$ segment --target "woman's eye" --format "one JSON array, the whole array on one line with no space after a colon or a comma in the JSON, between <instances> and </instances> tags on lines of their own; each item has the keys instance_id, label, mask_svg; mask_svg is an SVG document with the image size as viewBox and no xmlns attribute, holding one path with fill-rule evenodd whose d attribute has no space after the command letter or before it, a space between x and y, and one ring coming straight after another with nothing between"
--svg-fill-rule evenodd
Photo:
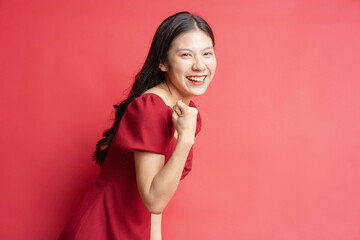
<instances>
[{"instance_id":1,"label":"woman's eye","mask_svg":"<svg viewBox=\"0 0 360 240\"><path fill-rule=\"evenodd\" d=\"M183 56L185 57L192 56L188 53L184 53L180 56Z\"/></svg>"},{"instance_id":2,"label":"woman's eye","mask_svg":"<svg viewBox=\"0 0 360 240\"><path fill-rule=\"evenodd\" d=\"M205 52L204 55L206 56L213 55L213 53L211 52Z\"/></svg>"}]
</instances>

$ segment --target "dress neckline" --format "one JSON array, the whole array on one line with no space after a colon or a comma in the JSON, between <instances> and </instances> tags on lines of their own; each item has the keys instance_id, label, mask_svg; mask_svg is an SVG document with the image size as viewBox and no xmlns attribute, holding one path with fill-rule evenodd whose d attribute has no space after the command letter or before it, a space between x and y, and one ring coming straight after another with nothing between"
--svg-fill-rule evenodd
<instances>
[{"instance_id":1,"label":"dress neckline","mask_svg":"<svg viewBox=\"0 0 360 240\"><path fill-rule=\"evenodd\" d=\"M173 108L165 103L165 101L158 95L154 93L148 92L149 93L145 93L139 96L140 97L146 95L153 95L160 99L164 105L168 107L172 110ZM189 105L191 107L195 107L195 105L192 100L190 100Z\"/></svg>"}]
</instances>

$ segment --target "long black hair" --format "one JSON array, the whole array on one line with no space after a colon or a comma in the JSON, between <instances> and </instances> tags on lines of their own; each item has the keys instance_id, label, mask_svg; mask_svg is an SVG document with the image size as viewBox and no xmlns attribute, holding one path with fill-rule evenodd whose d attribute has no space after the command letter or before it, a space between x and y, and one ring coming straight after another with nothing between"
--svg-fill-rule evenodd
<instances>
[{"instance_id":1,"label":"long black hair","mask_svg":"<svg viewBox=\"0 0 360 240\"><path fill-rule=\"evenodd\" d=\"M113 126L103 133L103 138L98 141L96 145L96 149L92 158L101 166L102 166L107 155L111 143L113 139L121 119L127 107L133 100L141 95L149 89L165 81L165 74L159 68L161 61L166 61L168 57L168 51L171 46L171 44L175 37L182 33L196 29L200 30L207 34L212 40L214 46L215 44L212 30L206 21L197 15L191 14L188 12L179 12L165 19L158 28L155 34L147 57L143 66L136 76L128 97L119 104L114 106L115 110L115 118Z\"/></svg>"}]
</instances>

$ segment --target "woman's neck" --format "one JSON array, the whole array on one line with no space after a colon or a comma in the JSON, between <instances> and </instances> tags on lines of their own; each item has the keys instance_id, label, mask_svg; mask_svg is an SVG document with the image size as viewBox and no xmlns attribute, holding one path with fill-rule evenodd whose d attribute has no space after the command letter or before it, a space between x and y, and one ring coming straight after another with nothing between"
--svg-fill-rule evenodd
<instances>
[{"instance_id":1,"label":"woman's neck","mask_svg":"<svg viewBox=\"0 0 360 240\"><path fill-rule=\"evenodd\" d=\"M188 106L191 100L191 96L184 96L180 94L177 90L172 84L165 81L158 85L160 87L167 92L168 100L169 101L170 101L172 105L175 105L177 101L182 100L182 102L186 104Z\"/></svg>"}]
</instances>

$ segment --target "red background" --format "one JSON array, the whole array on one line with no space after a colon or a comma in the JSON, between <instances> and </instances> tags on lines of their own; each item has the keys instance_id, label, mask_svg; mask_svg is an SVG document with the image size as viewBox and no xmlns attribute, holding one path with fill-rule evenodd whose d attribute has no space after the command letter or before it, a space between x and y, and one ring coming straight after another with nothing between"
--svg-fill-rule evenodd
<instances>
[{"instance_id":1,"label":"red background","mask_svg":"<svg viewBox=\"0 0 360 240\"><path fill-rule=\"evenodd\" d=\"M185 0L178 4L165 1L56 1L32 0L28 1L0 1L0 92L1 106L0 239L55 239L95 178L99 170L90 158L96 142L105 128L111 125L112 105L124 98L135 74L143 63L156 28L164 18L180 10L187 10L203 16L212 26L215 32L218 67L216 76L206 95L195 99L203 117L203 129L197 140L192 173L184 180L164 213L163 231L164 239L186 239L323 240L360 240L360 82L360 1L320 1L193 1Z\"/></svg>"}]
</instances>

